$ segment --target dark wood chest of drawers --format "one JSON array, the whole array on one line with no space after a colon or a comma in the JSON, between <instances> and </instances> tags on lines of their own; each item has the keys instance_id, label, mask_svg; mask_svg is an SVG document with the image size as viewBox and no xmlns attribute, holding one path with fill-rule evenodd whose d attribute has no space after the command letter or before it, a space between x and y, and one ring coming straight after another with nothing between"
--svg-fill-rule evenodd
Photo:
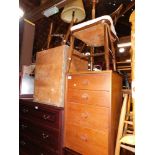
<instances>
[{"instance_id":1,"label":"dark wood chest of drawers","mask_svg":"<svg viewBox=\"0 0 155 155\"><path fill-rule=\"evenodd\" d=\"M19 120L20 125L19 127L20 131L19 140L20 151L20 155L62 155L63 135L63 108L59 108L54 106L42 104L35 102L31 100L21 100L20 98L19 109L19 115L20 113Z\"/></svg>"},{"instance_id":2,"label":"dark wood chest of drawers","mask_svg":"<svg viewBox=\"0 0 155 155\"><path fill-rule=\"evenodd\" d=\"M118 74L111 71L102 71L104 72L84 73L80 73L68 74L67 85L67 89L65 105L65 125L64 142L64 146L79 153L83 155L114 155L114 152L117 132L119 119L120 109L121 111L122 97L121 93L122 85L122 78Z\"/></svg>"}]
</instances>

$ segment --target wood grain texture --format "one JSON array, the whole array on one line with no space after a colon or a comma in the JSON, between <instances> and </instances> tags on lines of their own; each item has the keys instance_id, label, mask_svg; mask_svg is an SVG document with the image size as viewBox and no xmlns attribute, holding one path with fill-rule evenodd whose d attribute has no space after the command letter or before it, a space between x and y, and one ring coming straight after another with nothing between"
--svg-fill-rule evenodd
<instances>
[{"instance_id":1,"label":"wood grain texture","mask_svg":"<svg viewBox=\"0 0 155 155\"><path fill-rule=\"evenodd\" d=\"M87 76L85 76L78 74L76 76L72 75L69 75L68 80L68 87L71 88L76 89L95 90L105 90L109 91L110 87L110 79L108 78L109 74L108 72L104 74L99 74L97 77L96 74L87 74Z\"/></svg>"},{"instance_id":2,"label":"wood grain texture","mask_svg":"<svg viewBox=\"0 0 155 155\"><path fill-rule=\"evenodd\" d=\"M108 119L109 112L109 108L104 107L90 106L92 105L88 106L87 104L80 105L82 104L72 103L70 103L68 102L67 110L67 114L68 122L74 124L78 124L80 126L84 126L88 128L96 129L97 130L104 131L104 129L108 129L109 128L108 123L109 117Z\"/></svg>"},{"instance_id":3,"label":"wood grain texture","mask_svg":"<svg viewBox=\"0 0 155 155\"><path fill-rule=\"evenodd\" d=\"M89 72L82 73L78 73L68 74L69 79L66 79L67 85L66 85L65 108L65 123L64 142L64 146L77 152L83 155L113 155L115 147L116 136L117 132L120 107L122 95L121 91L122 83L122 78L118 74L111 71L103 71L99 73L94 72L88 73ZM86 80L88 82L82 82Z\"/></svg>"},{"instance_id":4,"label":"wood grain texture","mask_svg":"<svg viewBox=\"0 0 155 155\"><path fill-rule=\"evenodd\" d=\"M62 146L63 148L63 108L53 106L49 105L43 104L38 103L31 100L21 100L20 98L19 105L19 143L20 155L26 153L29 155L45 154L48 155L62 155L63 151Z\"/></svg>"},{"instance_id":5,"label":"wood grain texture","mask_svg":"<svg viewBox=\"0 0 155 155\"><path fill-rule=\"evenodd\" d=\"M107 130L103 131L99 131L94 129L88 128L83 127L79 125L67 124L68 128L68 129L66 132L67 140L65 144L66 147L71 148L76 151L82 154L83 155L96 155L94 154L101 155L107 155L108 153L108 134Z\"/></svg>"},{"instance_id":6,"label":"wood grain texture","mask_svg":"<svg viewBox=\"0 0 155 155\"><path fill-rule=\"evenodd\" d=\"M72 102L84 104L89 105L102 106L106 107L110 107L110 94L111 96L110 92L106 91L102 91L90 90L84 90L74 89L70 88L69 90L68 88L67 99L68 97L68 102Z\"/></svg>"},{"instance_id":7,"label":"wood grain texture","mask_svg":"<svg viewBox=\"0 0 155 155\"><path fill-rule=\"evenodd\" d=\"M119 120L122 104L122 80L120 76L117 75L119 74L112 74L112 84L113 82L112 89L112 94L111 109L110 107L111 111L111 124L110 122L111 128L111 132L109 132L109 136L112 140L113 138L113 143L110 144L109 151L113 155L115 150L116 140L118 128Z\"/></svg>"},{"instance_id":8,"label":"wood grain texture","mask_svg":"<svg viewBox=\"0 0 155 155\"><path fill-rule=\"evenodd\" d=\"M34 97L34 101L39 102L46 104L54 105L59 107L63 107L64 105L65 77L67 65L68 50L68 46L62 45L64 46L60 46L43 51L37 53L36 65L35 72L35 80ZM74 57L71 66L72 70L76 71L81 70L87 70L87 62L83 60ZM78 67L78 63L80 63L81 64L79 68Z\"/></svg>"}]
</instances>

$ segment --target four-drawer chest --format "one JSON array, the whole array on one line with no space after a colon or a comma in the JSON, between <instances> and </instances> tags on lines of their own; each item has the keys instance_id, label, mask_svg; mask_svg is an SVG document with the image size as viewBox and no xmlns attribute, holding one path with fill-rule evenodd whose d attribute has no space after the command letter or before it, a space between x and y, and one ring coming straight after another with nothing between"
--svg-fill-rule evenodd
<instances>
[{"instance_id":1,"label":"four-drawer chest","mask_svg":"<svg viewBox=\"0 0 155 155\"><path fill-rule=\"evenodd\" d=\"M66 152L70 149L80 154L85 155L114 155L115 144L119 119L120 109L121 111L122 97L121 93L122 85L122 79L120 75L111 71L103 71L101 72L94 72L76 73L68 74L67 77L66 93L65 108L64 144Z\"/></svg>"},{"instance_id":2,"label":"four-drawer chest","mask_svg":"<svg viewBox=\"0 0 155 155\"><path fill-rule=\"evenodd\" d=\"M19 119L19 123L20 123L19 127L20 131L19 133L19 137L20 155L62 155L63 149L62 150L63 144L63 108L59 108L54 106L38 103L31 100L21 100L20 98L19 105L19 115L20 113Z\"/></svg>"}]
</instances>

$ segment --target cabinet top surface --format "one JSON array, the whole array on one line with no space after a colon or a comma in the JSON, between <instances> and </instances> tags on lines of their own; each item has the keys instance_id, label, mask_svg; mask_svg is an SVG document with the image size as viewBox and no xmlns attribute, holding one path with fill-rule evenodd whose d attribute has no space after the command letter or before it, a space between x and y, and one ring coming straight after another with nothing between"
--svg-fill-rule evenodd
<instances>
[{"instance_id":1,"label":"cabinet top surface","mask_svg":"<svg viewBox=\"0 0 155 155\"><path fill-rule=\"evenodd\" d=\"M52 108L60 110L61 110L65 109L63 107L59 107L52 105L50 105L43 103L33 101L33 99L21 99L20 97L19 102L19 104L22 104L23 103L27 105L35 105L33 106L38 105L42 106L40 107L48 108Z\"/></svg>"},{"instance_id":2,"label":"cabinet top surface","mask_svg":"<svg viewBox=\"0 0 155 155\"><path fill-rule=\"evenodd\" d=\"M111 70L106 70L102 71L86 71L74 72L70 72L66 75L73 75L76 74L74 75L78 74L76 75L85 74L101 74L108 73L112 74L116 74L120 75L118 73Z\"/></svg>"}]
</instances>

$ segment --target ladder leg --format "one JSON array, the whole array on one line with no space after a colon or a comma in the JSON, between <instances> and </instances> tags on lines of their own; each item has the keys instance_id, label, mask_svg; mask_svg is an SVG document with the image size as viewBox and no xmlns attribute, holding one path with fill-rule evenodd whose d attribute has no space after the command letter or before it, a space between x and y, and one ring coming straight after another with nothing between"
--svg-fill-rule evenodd
<instances>
[{"instance_id":1,"label":"ladder leg","mask_svg":"<svg viewBox=\"0 0 155 155\"><path fill-rule=\"evenodd\" d=\"M126 113L129 114L130 113L131 103L131 97L130 95L127 103L127 107L125 108L127 108ZM123 135L127 133L128 125L130 124L125 123L124 128L124 130ZM129 115L126 115L125 118L125 120L128 120L129 119Z\"/></svg>"},{"instance_id":2,"label":"ladder leg","mask_svg":"<svg viewBox=\"0 0 155 155\"><path fill-rule=\"evenodd\" d=\"M122 107L120 117L118 129L117 137L115 151L115 155L120 155L120 140L122 136L123 131L124 123L126 112L126 108L129 96L128 94L124 94L124 98Z\"/></svg>"}]
</instances>

